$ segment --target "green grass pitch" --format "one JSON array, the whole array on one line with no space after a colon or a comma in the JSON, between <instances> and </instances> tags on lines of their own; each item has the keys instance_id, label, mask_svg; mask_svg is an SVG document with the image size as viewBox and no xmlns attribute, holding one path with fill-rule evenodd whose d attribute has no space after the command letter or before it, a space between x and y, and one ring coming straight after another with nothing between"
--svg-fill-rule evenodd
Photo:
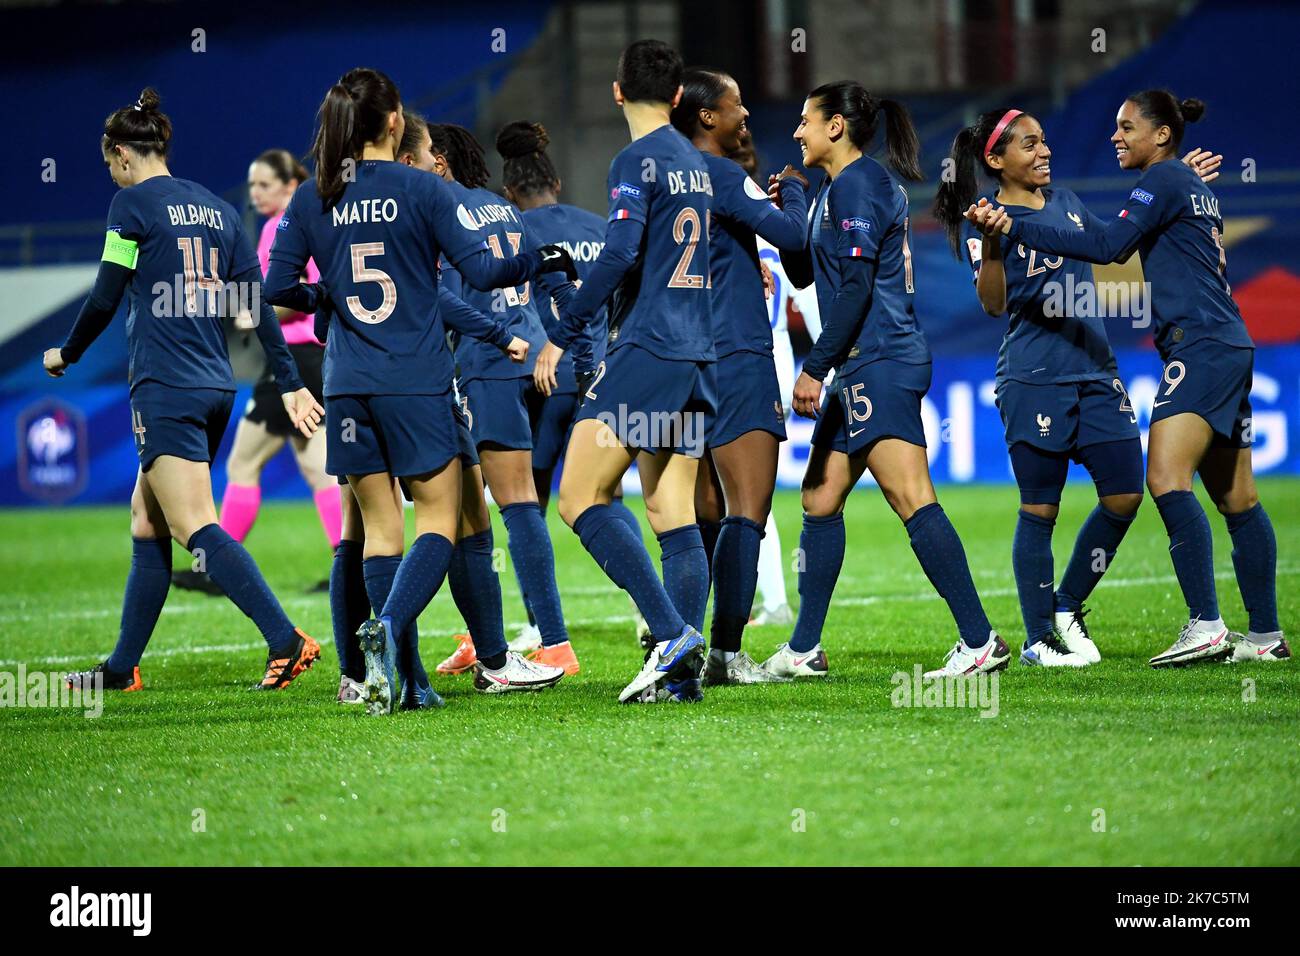
<instances>
[{"instance_id":1,"label":"green grass pitch","mask_svg":"<svg viewBox=\"0 0 1300 956\"><path fill-rule=\"evenodd\" d=\"M909 864L1294 865L1300 862L1300 665L1210 665L1154 673L1145 660L1171 643L1185 614L1166 554L1167 540L1149 500L1093 599L1089 622L1105 660L1082 672L1047 672L1012 664L1000 680L996 718L971 709L895 708L891 674L937 664L956 637L949 613L926 583L900 525L874 489L863 488L849 501L847 557L824 638L833 673L821 683L714 690L700 706L620 707L616 693L640 666L627 599L610 585L551 509L563 605L584 670L544 695L474 695L468 677L435 679L448 707L375 720L334 703L337 675L326 597L303 592L327 571L328 557L311 504L271 504L247 543L290 613L325 649L319 665L284 692L259 696L245 689L260 675L264 648L252 624L224 600L173 591L142 666L145 692L110 696L98 720L69 709L0 709L0 865L546 864ZM129 551L124 507L0 513L1 671L59 671L101 660L113 645ZM1016 651L1023 639L1009 560L1017 497L1008 487L943 487L941 497L961 534L990 617ZM1300 481L1260 482L1279 538L1279 595L1283 626L1295 637L1300 623ZM459 619L444 588L419 621L428 669L450 650ZM1221 602L1231 628L1246 628L1222 521L1212 514ZM1087 485L1070 485L1055 539L1058 575L1092 499ZM785 491L775 502L784 550L798 546L799 496ZM745 646L761 661L788 635L785 628L749 628ZM502 576L508 622L523 617L512 573Z\"/></svg>"}]
</instances>

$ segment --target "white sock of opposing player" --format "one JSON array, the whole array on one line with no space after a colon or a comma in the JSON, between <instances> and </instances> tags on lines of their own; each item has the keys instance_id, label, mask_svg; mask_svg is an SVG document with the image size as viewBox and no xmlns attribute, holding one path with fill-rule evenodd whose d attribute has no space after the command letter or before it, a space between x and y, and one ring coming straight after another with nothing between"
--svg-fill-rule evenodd
<instances>
[{"instance_id":1,"label":"white sock of opposing player","mask_svg":"<svg viewBox=\"0 0 1300 956\"><path fill-rule=\"evenodd\" d=\"M788 603L783 572L783 560L780 539L774 516L769 513L763 538L760 547L757 585L762 597L763 610L772 611Z\"/></svg>"}]
</instances>

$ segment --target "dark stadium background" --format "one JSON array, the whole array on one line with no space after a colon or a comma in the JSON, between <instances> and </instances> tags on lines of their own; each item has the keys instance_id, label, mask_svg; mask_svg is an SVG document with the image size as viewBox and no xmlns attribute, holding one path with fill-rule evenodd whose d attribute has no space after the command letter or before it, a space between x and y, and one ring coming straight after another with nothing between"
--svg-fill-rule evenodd
<instances>
[{"instance_id":1,"label":"dark stadium background","mask_svg":"<svg viewBox=\"0 0 1300 956\"><path fill-rule=\"evenodd\" d=\"M1116 168L1109 140L1115 111L1127 93L1155 85L1206 100L1209 111L1185 141L1224 153L1223 176L1212 186L1222 201L1230 282L1260 351L1256 362L1256 468L1261 473L1300 473L1300 223L1300 165L1295 128L1295 42L1300 36L1300 5L1282 3L1077 0L819 0L604 2L218 4L128 1L117 3L0 3L0 103L6 132L5 193L0 216L0 506L127 501L136 470L126 393L126 342L120 318L65 380L53 382L40 369L41 351L62 342L92 281L113 186L102 164L97 141L105 115L153 84L176 125L172 172L202 183L247 209L243 182L249 161L268 146L307 151L316 105L334 78L355 64L382 68L398 82L406 102L436 121L462 122L489 144L502 123L528 117L548 126L567 200L603 213L607 162L626 142L626 128L608 93L618 52L631 39L652 35L679 46L688 63L724 67L740 81L763 166L769 172L799 158L791 137L804 93L818 83L847 76L908 103L921 134L928 182L911 189L918 312L937 359L926 413L937 480L998 481L1010 478L990 381L1002 324L984 315L971 292L969 271L952 257L927 208L953 133L980 111L1008 104L1035 111L1049 133L1054 181L1072 187L1102 216L1113 215L1134 179ZM1148 331L1121 319L1108 324L1143 423L1160 370ZM297 469L285 454L262 477L267 497L302 494ZM232 353L245 388L259 371L256 341L233 334ZM782 460L782 483L798 482L809 428L799 424ZM808 338L797 312L789 317L797 353L807 350ZM1098 273L1101 279L1137 277L1136 260Z\"/></svg>"}]
</instances>

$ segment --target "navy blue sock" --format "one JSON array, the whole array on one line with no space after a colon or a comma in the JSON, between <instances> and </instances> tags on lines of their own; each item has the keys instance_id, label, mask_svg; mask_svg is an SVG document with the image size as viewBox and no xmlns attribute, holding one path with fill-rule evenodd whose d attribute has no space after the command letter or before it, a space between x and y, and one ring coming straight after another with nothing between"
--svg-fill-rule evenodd
<instances>
[{"instance_id":1,"label":"navy blue sock","mask_svg":"<svg viewBox=\"0 0 1300 956\"><path fill-rule=\"evenodd\" d=\"M371 606L367 592L363 566L363 543L343 538L336 548L330 574L330 605L334 639L341 674L359 682L365 679L364 657L356 637L356 630L371 616Z\"/></svg>"},{"instance_id":2,"label":"navy blue sock","mask_svg":"<svg viewBox=\"0 0 1300 956\"><path fill-rule=\"evenodd\" d=\"M1280 630L1276 600L1276 542L1274 530L1268 515L1261 504L1257 504L1245 512L1225 515L1225 519L1234 545L1232 558L1242 599L1249 616L1250 631L1259 634L1269 634Z\"/></svg>"},{"instance_id":3,"label":"navy blue sock","mask_svg":"<svg viewBox=\"0 0 1300 956\"><path fill-rule=\"evenodd\" d=\"M488 661L506 653L507 647L503 627L502 597L499 578L493 566L494 537L490 527L484 531L461 538L455 547L448 572L448 578L453 599L466 623L477 656L489 666Z\"/></svg>"},{"instance_id":4,"label":"navy blue sock","mask_svg":"<svg viewBox=\"0 0 1300 956\"><path fill-rule=\"evenodd\" d=\"M664 587L671 601L684 621L698 631L702 631L709 593L709 569L699 526L691 523L657 535L661 550L661 563Z\"/></svg>"},{"instance_id":5,"label":"navy blue sock","mask_svg":"<svg viewBox=\"0 0 1300 956\"><path fill-rule=\"evenodd\" d=\"M1220 618L1213 572L1212 535L1208 520L1203 509L1193 493L1189 491L1172 491L1159 496L1154 499L1170 539L1170 556L1191 618L1212 621Z\"/></svg>"},{"instance_id":6,"label":"navy blue sock","mask_svg":"<svg viewBox=\"0 0 1300 956\"><path fill-rule=\"evenodd\" d=\"M800 539L801 567L798 578L798 589L801 600L799 612L789 644L789 649L799 654L810 651L820 640L829 604L842 566L845 549L845 533L843 515L813 516L804 514Z\"/></svg>"},{"instance_id":7,"label":"navy blue sock","mask_svg":"<svg viewBox=\"0 0 1300 956\"><path fill-rule=\"evenodd\" d=\"M413 627L419 614L425 609L445 580L454 548L452 542L444 536L433 533L425 533L418 536L402 559L392 582L392 588L380 616L388 618L392 629L400 634Z\"/></svg>"},{"instance_id":8,"label":"navy blue sock","mask_svg":"<svg viewBox=\"0 0 1300 956\"><path fill-rule=\"evenodd\" d=\"M990 639L991 626L983 609L972 579L963 546L954 528L939 503L935 502L918 509L905 523L913 548L924 571L936 590L947 603L956 623L963 642L970 648L982 648Z\"/></svg>"},{"instance_id":9,"label":"navy blue sock","mask_svg":"<svg viewBox=\"0 0 1300 956\"><path fill-rule=\"evenodd\" d=\"M1028 643L1032 644L1050 635L1054 625L1054 565L1052 549L1052 537L1055 521L1021 510L1014 534L1012 555L1014 575Z\"/></svg>"},{"instance_id":10,"label":"navy blue sock","mask_svg":"<svg viewBox=\"0 0 1300 956\"><path fill-rule=\"evenodd\" d=\"M716 574L713 581L714 605L709 648L733 653L740 651L743 633L753 603L757 582L760 544L765 532L765 527L743 516L728 516L721 523L715 554Z\"/></svg>"},{"instance_id":11,"label":"navy blue sock","mask_svg":"<svg viewBox=\"0 0 1300 956\"><path fill-rule=\"evenodd\" d=\"M1078 611L1089 596L1113 560L1118 548L1136 515L1125 516L1114 513L1099 504L1084 523L1077 536L1071 558L1056 596L1056 611Z\"/></svg>"},{"instance_id":12,"label":"navy blue sock","mask_svg":"<svg viewBox=\"0 0 1300 956\"><path fill-rule=\"evenodd\" d=\"M291 651L296 639L295 629L267 584L250 554L218 524L212 523L201 528L192 535L187 543L187 549L201 560L208 575L241 611L255 623L273 654L283 655Z\"/></svg>"},{"instance_id":13,"label":"navy blue sock","mask_svg":"<svg viewBox=\"0 0 1300 956\"><path fill-rule=\"evenodd\" d=\"M607 576L630 595L650 627L656 641L672 640L682 632L684 622L669 597L642 543L608 505L597 504L587 508L572 525L583 545Z\"/></svg>"},{"instance_id":14,"label":"navy blue sock","mask_svg":"<svg viewBox=\"0 0 1300 956\"><path fill-rule=\"evenodd\" d=\"M638 541L644 542L641 527L634 512L627 506L621 497L615 497L609 506L612 513L627 525L635 535Z\"/></svg>"},{"instance_id":15,"label":"navy blue sock","mask_svg":"<svg viewBox=\"0 0 1300 956\"><path fill-rule=\"evenodd\" d=\"M106 663L107 668L112 672L130 674L138 664L150 639L170 588L172 565L172 545L170 537L158 539L132 539L132 557L125 588L117 643Z\"/></svg>"},{"instance_id":16,"label":"navy blue sock","mask_svg":"<svg viewBox=\"0 0 1300 956\"><path fill-rule=\"evenodd\" d=\"M711 582L713 576L713 564L718 540L722 529L721 521L698 520L699 531L706 558L709 577Z\"/></svg>"},{"instance_id":17,"label":"navy blue sock","mask_svg":"<svg viewBox=\"0 0 1300 956\"><path fill-rule=\"evenodd\" d=\"M402 687L404 696L411 694L416 686L429 687L429 680L418 651L418 626L413 620L411 625L398 636L394 653L396 668ZM392 590L394 579L403 559L400 555L367 557L363 562L363 576L370 607L380 609L374 612L377 618L387 603ZM361 673L364 680L365 666L364 655L361 660Z\"/></svg>"},{"instance_id":18,"label":"navy blue sock","mask_svg":"<svg viewBox=\"0 0 1300 956\"><path fill-rule=\"evenodd\" d=\"M556 580L553 548L539 504L534 501L502 506L500 512L508 533L508 546L521 586L525 601L536 621L546 647L569 641Z\"/></svg>"}]
</instances>

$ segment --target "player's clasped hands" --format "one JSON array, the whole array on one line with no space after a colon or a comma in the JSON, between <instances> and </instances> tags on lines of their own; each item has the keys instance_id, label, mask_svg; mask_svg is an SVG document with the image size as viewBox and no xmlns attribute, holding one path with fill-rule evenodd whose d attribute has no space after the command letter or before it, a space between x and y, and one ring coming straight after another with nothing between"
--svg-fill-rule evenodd
<instances>
[{"instance_id":1,"label":"player's clasped hands","mask_svg":"<svg viewBox=\"0 0 1300 956\"><path fill-rule=\"evenodd\" d=\"M310 438L315 433L324 417L324 409L305 386L297 391L282 393L282 398L286 410L294 427L305 437Z\"/></svg>"},{"instance_id":2,"label":"player's clasped hands","mask_svg":"<svg viewBox=\"0 0 1300 956\"><path fill-rule=\"evenodd\" d=\"M1011 225L1011 217L1006 212L1004 207L991 205L986 198L981 198L978 203L970 206L965 213L965 218L969 221L986 236L993 237L1003 233L1008 233Z\"/></svg>"},{"instance_id":3,"label":"player's clasped hands","mask_svg":"<svg viewBox=\"0 0 1300 956\"><path fill-rule=\"evenodd\" d=\"M806 189L809 184L808 178L788 163L779 174L769 175L768 184L768 195L770 200L780 208L781 204L780 195L780 184L783 180L791 178L797 179Z\"/></svg>"}]
</instances>

